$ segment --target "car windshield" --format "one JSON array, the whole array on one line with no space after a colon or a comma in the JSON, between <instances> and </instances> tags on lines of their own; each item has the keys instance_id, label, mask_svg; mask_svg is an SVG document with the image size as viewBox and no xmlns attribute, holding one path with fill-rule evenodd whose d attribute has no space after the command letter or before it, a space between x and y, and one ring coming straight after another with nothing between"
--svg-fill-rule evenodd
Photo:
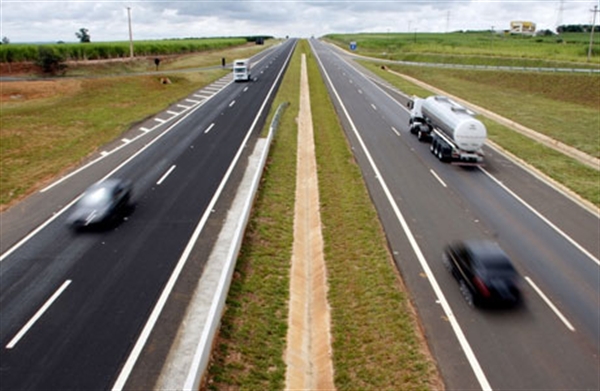
<instances>
[{"instance_id":1,"label":"car windshield","mask_svg":"<svg viewBox=\"0 0 600 391\"><path fill-rule=\"evenodd\" d=\"M84 194L80 201L80 205L88 207L93 207L101 205L104 205L108 203L110 199L110 191L106 188L102 187L100 188L94 189Z\"/></svg>"}]
</instances>

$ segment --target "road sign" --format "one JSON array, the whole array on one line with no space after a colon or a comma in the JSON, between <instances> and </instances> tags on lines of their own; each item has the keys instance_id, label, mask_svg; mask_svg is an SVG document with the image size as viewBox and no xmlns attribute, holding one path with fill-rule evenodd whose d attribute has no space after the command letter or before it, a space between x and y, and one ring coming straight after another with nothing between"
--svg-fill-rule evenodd
<instances>
[{"instance_id":1,"label":"road sign","mask_svg":"<svg viewBox=\"0 0 600 391\"><path fill-rule=\"evenodd\" d=\"M351 41L353 42L350 42L350 48L352 51L356 50L357 46L357 45L355 41Z\"/></svg>"}]
</instances>

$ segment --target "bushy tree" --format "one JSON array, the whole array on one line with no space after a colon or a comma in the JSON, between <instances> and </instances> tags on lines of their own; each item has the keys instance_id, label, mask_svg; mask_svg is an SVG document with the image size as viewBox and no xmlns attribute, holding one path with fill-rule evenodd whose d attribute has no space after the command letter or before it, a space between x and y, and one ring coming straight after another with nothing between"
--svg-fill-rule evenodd
<instances>
[{"instance_id":1,"label":"bushy tree","mask_svg":"<svg viewBox=\"0 0 600 391\"><path fill-rule=\"evenodd\" d=\"M89 30L85 28L81 28L78 32L75 33L76 37L80 40L81 43L87 43L91 42L91 38L89 32Z\"/></svg>"},{"instance_id":2,"label":"bushy tree","mask_svg":"<svg viewBox=\"0 0 600 391\"><path fill-rule=\"evenodd\" d=\"M54 48L47 46L38 46L38 59L36 63L38 65L43 69L44 73L57 74L65 70L67 66L64 63L64 59Z\"/></svg>"},{"instance_id":3,"label":"bushy tree","mask_svg":"<svg viewBox=\"0 0 600 391\"><path fill-rule=\"evenodd\" d=\"M5 36L2 39L2 44L9 44L10 42L9 38Z\"/></svg>"}]
</instances>

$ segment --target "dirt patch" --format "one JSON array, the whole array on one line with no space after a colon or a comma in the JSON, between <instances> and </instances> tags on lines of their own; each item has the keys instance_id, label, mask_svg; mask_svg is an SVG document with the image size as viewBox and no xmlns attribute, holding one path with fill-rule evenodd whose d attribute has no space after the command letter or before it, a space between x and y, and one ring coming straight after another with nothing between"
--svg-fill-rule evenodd
<instances>
[{"instance_id":1,"label":"dirt patch","mask_svg":"<svg viewBox=\"0 0 600 391\"><path fill-rule=\"evenodd\" d=\"M42 68L32 62L28 62L8 63L2 62L0 65L0 76L5 77L19 77L26 76L34 74L38 74L42 72Z\"/></svg>"},{"instance_id":2,"label":"dirt patch","mask_svg":"<svg viewBox=\"0 0 600 391\"><path fill-rule=\"evenodd\" d=\"M70 79L68 80L27 81L20 81L2 82L0 90L0 102L21 102L49 98L60 96L70 96L75 94L81 90L81 80L76 80Z\"/></svg>"}]
</instances>

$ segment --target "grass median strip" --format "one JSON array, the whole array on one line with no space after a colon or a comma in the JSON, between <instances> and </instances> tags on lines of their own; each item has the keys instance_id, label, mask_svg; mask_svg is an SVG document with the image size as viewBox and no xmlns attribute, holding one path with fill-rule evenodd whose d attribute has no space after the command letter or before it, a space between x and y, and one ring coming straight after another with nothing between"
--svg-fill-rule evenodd
<instances>
[{"instance_id":1,"label":"grass median strip","mask_svg":"<svg viewBox=\"0 0 600 391\"><path fill-rule=\"evenodd\" d=\"M285 372L283 360L287 325L287 306L293 230L297 125L295 121L298 114L300 53L307 53L321 205L321 210L332 322L333 359L336 388L352 390L411 389L439 389L443 387L419 329L412 309L388 250L383 232L359 170L356 165L308 44L302 40L293 57L273 107L284 101L290 102L290 107L285 112L272 148L268 164L237 266L206 386L207 389L283 389Z\"/></svg>"},{"instance_id":2,"label":"grass median strip","mask_svg":"<svg viewBox=\"0 0 600 391\"><path fill-rule=\"evenodd\" d=\"M293 241L294 196L296 179L297 135L296 120L299 108L300 55L296 50L272 106L271 118L277 106L284 102L290 103L280 118L279 128L273 141L259 192L256 198L234 274L223 317L204 388L211 390L244 389L251 390L276 390L284 388L286 367L283 361L287 329L290 263ZM265 123L270 124L271 117Z\"/></svg>"}]
</instances>

